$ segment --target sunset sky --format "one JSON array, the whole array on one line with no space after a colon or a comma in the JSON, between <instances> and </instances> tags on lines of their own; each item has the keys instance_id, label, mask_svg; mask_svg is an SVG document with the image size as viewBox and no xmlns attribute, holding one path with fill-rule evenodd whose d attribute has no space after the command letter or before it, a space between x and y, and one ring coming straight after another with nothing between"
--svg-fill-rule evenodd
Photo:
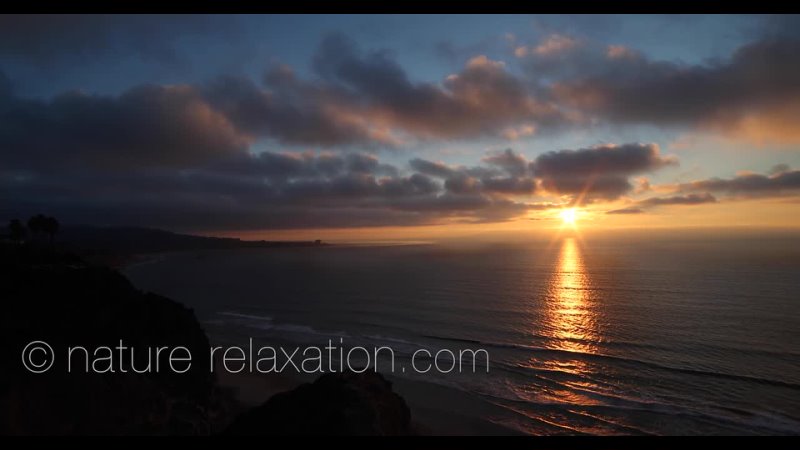
<instances>
[{"instance_id":1,"label":"sunset sky","mask_svg":"<svg viewBox=\"0 0 800 450\"><path fill-rule=\"evenodd\" d=\"M342 16L24 17L0 16L0 220L42 213L58 216L63 223L143 226L244 237L315 238L422 238L479 230L512 231L560 227L562 209L576 207L578 227L602 229L649 227L798 227L800 214L800 17L762 16Z\"/></svg>"}]
</instances>

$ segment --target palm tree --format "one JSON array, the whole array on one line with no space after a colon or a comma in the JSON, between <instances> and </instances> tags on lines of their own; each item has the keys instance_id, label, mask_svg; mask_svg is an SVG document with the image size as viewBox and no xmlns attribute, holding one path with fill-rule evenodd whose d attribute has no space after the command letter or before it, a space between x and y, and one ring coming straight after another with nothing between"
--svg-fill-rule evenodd
<instances>
[{"instance_id":1,"label":"palm tree","mask_svg":"<svg viewBox=\"0 0 800 450\"><path fill-rule=\"evenodd\" d=\"M59 230L60 225L57 219L53 217L48 217L43 220L42 227L43 225L42 231L46 233L49 237L49 241L52 246L55 236Z\"/></svg>"},{"instance_id":2,"label":"palm tree","mask_svg":"<svg viewBox=\"0 0 800 450\"><path fill-rule=\"evenodd\" d=\"M38 237L40 233L44 232L44 224L47 220L46 216L41 214L37 214L37 215L30 218L27 223L28 228L34 237Z\"/></svg>"},{"instance_id":3,"label":"palm tree","mask_svg":"<svg viewBox=\"0 0 800 450\"><path fill-rule=\"evenodd\" d=\"M60 225L57 219L53 217L50 217L40 214L35 215L28 220L28 228L35 238L41 235L47 235L51 244L60 227Z\"/></svg>"},{"instance_id":4,"label":"palm tree","mask_svg":"<svg viewBox=\"0 0 800 450\"><path fill-rule=\"evenodd\" d=\"M19 219L14 219L9 222L8 228L10 235L11 240L15 242L21 242L24 238L26 233L26 229Z\"/></svg>"}]
</instances>

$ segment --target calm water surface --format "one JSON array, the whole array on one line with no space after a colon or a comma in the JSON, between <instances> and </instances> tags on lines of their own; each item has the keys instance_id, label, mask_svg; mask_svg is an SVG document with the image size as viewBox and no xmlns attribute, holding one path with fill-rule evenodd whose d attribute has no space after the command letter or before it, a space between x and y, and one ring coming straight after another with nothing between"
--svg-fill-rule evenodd
<instances>
[{"instance_id":1,"label":"calm water surface","mask_svg":"<svg viewBox=\"0 0 800 450\"><path fill-rule=\"evenodd\" d=\"M309 346L343 338L349 345L391 345L401 361L418 348L436 349L485 348L491 355L490 371L473 374L399 374L407 377L459 390L502 411L485 418L528 433L671 434L800 434L800 239L595 239L565 236L551 241L484 245L334 246L325 248L257 249L173 254L126 270L137 286L169 296L194 307L215 341L238 342L252 336L263 342L290 342Z\"/></svg>"}]
</instances>

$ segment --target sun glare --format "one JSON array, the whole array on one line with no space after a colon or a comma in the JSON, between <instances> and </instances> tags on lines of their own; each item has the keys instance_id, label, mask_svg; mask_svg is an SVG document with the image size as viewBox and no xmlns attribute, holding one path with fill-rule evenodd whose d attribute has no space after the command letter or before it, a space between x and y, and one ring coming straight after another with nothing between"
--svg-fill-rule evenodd
<instances>
[{"instance_id":1,"label":"sun glare","mask_svg":"<svg viewBox=\"0 0 800 450\"><path fill-rule=\"evenodd\" d=\"M576 211L573 207L568 209L564 209L561 213L561 217L565 225L575 225L576 215Z\"/></svg>"}]
</instances>

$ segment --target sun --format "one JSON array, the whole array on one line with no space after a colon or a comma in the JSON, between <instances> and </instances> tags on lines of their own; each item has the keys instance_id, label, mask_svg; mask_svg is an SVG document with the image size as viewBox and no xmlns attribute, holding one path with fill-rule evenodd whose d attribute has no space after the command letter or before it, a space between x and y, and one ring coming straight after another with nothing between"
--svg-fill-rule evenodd
<instances>
[{"instance_id":1,"label":"sun","mask_svg":"<svg viewBox=\"0 0 800 450\"><path fill-rule=\"evenodd\" d=\"M576 212L575 208L570 208L562 210L561 215L562 220L565 225L575 226L576 218Z\"/></svg>"}]
</instances>

